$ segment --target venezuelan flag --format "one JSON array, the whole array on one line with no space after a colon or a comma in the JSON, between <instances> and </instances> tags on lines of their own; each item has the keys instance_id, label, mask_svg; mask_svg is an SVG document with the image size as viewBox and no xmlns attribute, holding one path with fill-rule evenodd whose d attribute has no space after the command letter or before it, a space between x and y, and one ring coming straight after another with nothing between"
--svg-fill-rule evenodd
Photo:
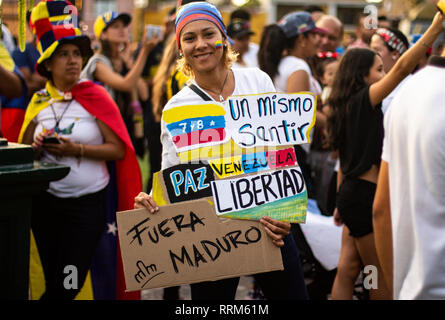
<instances>
[{"instance_id":1,"label":"venezuelan flag","mask_svg":"<svg viewBox=\"0 0 445 320\"><path fill-rule=\"evenodd\" d=\"M224 108L220 105L216 104L204 104L200 105L193 105L176 107L163 112L163 119L166 123L167 128L178 151L179 152L186 150L194 149L204 145L213 144L224 141L227 136L225 128L226 124L224 116L225 112Z\"/></svg>"}]
</instances>

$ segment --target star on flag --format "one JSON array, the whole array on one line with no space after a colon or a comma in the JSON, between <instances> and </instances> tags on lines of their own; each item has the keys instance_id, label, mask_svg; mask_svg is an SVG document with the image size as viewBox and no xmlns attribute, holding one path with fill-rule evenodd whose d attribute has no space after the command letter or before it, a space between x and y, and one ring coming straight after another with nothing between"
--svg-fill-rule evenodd
<instances>
[{"instance_id":1,"label":"star on flag","mask_svg":"<svg viewBox=\"0 0 445 320\"><path fill-rule=\"evenodd\" d=\"M114 237L115 235L116 237L117 226L116 228L115 222L111 223L107 223L108 231L107 229L107 234L108 234L112 233Z\"/></svg>"}]
</instances>

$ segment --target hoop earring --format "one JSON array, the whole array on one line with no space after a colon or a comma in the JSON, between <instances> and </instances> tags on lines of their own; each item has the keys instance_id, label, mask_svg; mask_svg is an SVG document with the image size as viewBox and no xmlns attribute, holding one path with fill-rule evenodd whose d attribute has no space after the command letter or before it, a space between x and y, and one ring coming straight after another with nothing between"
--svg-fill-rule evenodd
<instances>
[{"instance_id":1,"label":"hoop earring","mask_svg":"<svg viewBox=\"0 0 445 320\"><path fill-rule=\"evenodd\" d=\"M183 56L183 54L181 53L179 53L179 58L182 58Z\"/></svg>"}]
</instances>

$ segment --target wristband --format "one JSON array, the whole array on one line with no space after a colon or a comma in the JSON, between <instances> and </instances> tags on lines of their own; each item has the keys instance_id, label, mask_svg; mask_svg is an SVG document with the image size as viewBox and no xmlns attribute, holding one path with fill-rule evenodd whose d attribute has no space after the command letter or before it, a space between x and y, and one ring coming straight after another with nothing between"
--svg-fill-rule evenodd
<instances>
[{"instance_id":1,"label":"wristband","mask_svg":"<svg viewBox=\"0 0 445 320\"><path fill-rule=\"evenodd\" d=\"M432 46L430 46L428 44L421 40L419 40L420 43L428 49Z\"/></svg>"},{"instance_id":2,"label":"wristband","mask_svg":"<svg viewBox=\"0 0 445 320\"><path fill-rule=\"evenodd\" d=\"M137 113L142 113L142 110L141 105L139 101L134 101L130 103L130 107L132 107L133 111Z\"/></svg>"},{"instance_id":3,"label":"wristband","mask_svg":"<svg viewBox=\"0 0 445 320\"><path fill-rule=\"evenodd\" d=\"M79 144L80 147L79 156L78 155L79 158L84 157L84 148L83 144Z\"/></svg>"}]
</instances>

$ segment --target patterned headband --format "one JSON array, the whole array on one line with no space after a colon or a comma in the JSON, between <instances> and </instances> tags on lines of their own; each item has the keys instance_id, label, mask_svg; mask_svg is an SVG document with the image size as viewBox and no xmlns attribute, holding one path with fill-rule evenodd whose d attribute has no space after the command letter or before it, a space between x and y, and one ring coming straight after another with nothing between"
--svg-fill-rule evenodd
<instances>
[{"instance_id":1,"label":"patterned headband","mask_svg":"<svg viewBox=\"0 0 445 320\"><path fill-rule=\"evenodd\" d=\"M339 55L337 52L333 52L327 51L329 52L320 52L317 54L318 58L324 59L328 58L332 58L336 59L340 56Z\"/></svg>"},{"instance_id":2,"label":"patterned headband","mask_svg":"<svg viewBox=\"0 0 445 320\"><path fill-rule=\"evenodd\" d=\"M231 44L233 43L227 34L226 28L224 24L223 19L220 13L217 8L213 5L209 3L205 2L193 2L183 6L179 8L176 14L175 26L176 36L176 40L178 48L180 49L180 35L183 28L187 23L198 20L206 20L211 22L215 24L224 36L228 39Z\"/></svg>"},{"instance_id":3,"label":"patterned headband","mask_svg":"<svg viewBox=\"0 0 445 320\"><path fill-rule=\"evenodd\" d=\"M380 28L376 30L376 34L378 34L388 46L394 50L396 50L401 55L408 49L407 47L401 39L397 37L394 33L387 29L383 28Z\"/></svg>"}]
</instances>

